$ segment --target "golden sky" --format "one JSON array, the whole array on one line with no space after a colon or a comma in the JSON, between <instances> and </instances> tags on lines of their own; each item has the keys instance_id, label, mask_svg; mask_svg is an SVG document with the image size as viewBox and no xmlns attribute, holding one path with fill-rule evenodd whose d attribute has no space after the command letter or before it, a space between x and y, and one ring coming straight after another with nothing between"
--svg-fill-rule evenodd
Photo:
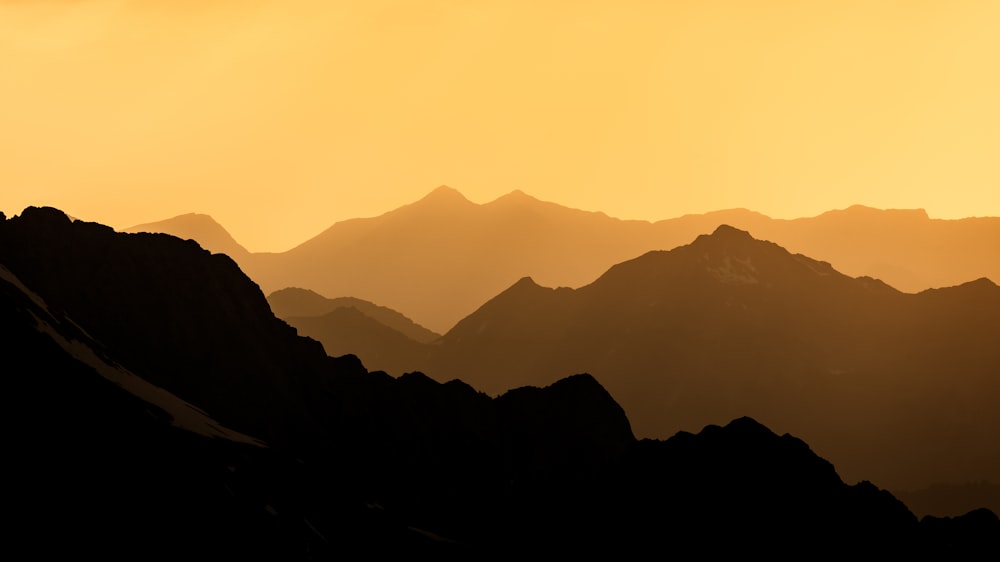
<instances>
[{"instance_id":1,"label":"golden sky","mask_svg":"<svg viewBox=\"0 0 1000 562\"><path fill-rule=\"evenodd\" d=\"M743 206L777 218L808 216L858 203L881 208L926 208L932 217L1000 216L1000 1L984 1L575 0L553 1L117 0L0 0L0 208L10 216L28 205L54 205L73 215L122 228L190 212L210 213L250 250L285 250L342 219L381 214L447 184L482 203L518 188L541 199L625 218L657 219Z\"/></svg>"}]
</instances>

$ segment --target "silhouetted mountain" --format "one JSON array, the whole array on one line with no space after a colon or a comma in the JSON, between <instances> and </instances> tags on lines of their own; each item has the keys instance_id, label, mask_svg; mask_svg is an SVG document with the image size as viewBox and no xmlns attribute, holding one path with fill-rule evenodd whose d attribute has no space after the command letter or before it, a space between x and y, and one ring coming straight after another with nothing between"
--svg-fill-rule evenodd
<instances>
[{"instance_id":1,"label":"silhouetted mountain","mask_svg":"<svg viewBox=\"0 0 1000 562\"><path fill-rule=\"evenodd\" d=\"M282 254L256 254L240 266L266 291L292 286L307 288L326 295L352 295L400 311L432 330L443 331L525 273L570 284L586 283L609 265L650 249L653 242L642 238L643 223L612 219L603 214L583 212L539 201L521 193L510 194L486 205L476 205L451 188L441 187L421 200L378 217L340 222L307 242Z\"/></svg>"},{"instance_id":2,"label":"silhouetted mountain","mask_svg":"<svg viewBox=\"0 0 1000 562\"><path fill-rule=\"evenodd\" d=\"M871 278L849 278L825 263L797 255L725 225L675 250L652 252L613 267L593 283L575 290L543 288L525 277L459 323L428 351L428 360L412 366L443 380L458 376L492 395L522 385L543 385L573 372L592 372L624 406L638 435L662 436L745 414L804 436L850 475L905 489L940 482L1000 479L1000 450L993 446L993 437L1000 429L1000 383L995 366L1000 364L1000 288L985 279L954 287L907 295Z\"/></svg>"},{"instance_id":3,"label":"silhouetted mountain","mask_svg":"<svg viewBox=\"0 0 1000 562\"><path fill-rule=\"evenodd\" d=\"M191 239L197 242L204 248L214 253L220 253L228 255L238 262L246 260L250 253L242 246L236 242L230 234L210 216L203 214L189 213L161 221L138 225L122 230L128 233L167 233L182 239Z\"/></svg>"},{"instance_id":4,"label":"silhouetted mountain","mask_svg":"<svg viewBox=\"0 0 1000 562\"><path fill-rule=\"evenodd\" d=\"M911 555L963 535L969 544L997 536L995 520L978 511L935 528L918 525L902 505L873 486L845 487L830 467L795 439L777 438L751 420L737 421L732 438L712 439L713 430L663 443L636 442L621 408L592 376L575 376L542 389L520 389L495 400L456 380L442 385L416 372L396 378L366 371L352 358L331 359L320 347L273 316L260 290L226 257L166 235L121 234L101 225L71 221L58 210L32 208L9 220L0 215L0 319L17 424L8 424L7 454L24 497L14 502L14 546L117 558L174 558L198 553L217 556L286 559L329 558L359 552L383 554L401 550L483 556L524 552L528 547L579 554L603 549L646 551L668 538L671 548L690 549L711 529L713 536L755 537L750 544L720 541L743 553L782 552L789 540L805 547L820 543L840 552L865 547ZM808 542L774 533L787 523L793 531L809 526ZM712 498L709 504L675 501L679 483L690 497ZM202 409L189 418L185 401ZM766 497L766 510L747 503ZM699 521L675 528L673 521Z\"/></svg>"},{"instance_id":5,"label":"silhouetted mountain","mask_svg":"<svg viewBox=\"0 0 1000 562\"><path fill-rule=\"evenodd\" d=\"M694 548L701 558L756 550L782 559L801 556L804 548L822 557L852 552L850 545L868 544L868 554L891 554L885 546L903 544L915 538L916 518L896 499L866 481L849 487L840 479L832 465L814 454L804 442L788 435L779 436L750 418L740 418L723 427L709 425L696 435L682 432L663 442L644 440L628 451L609 474L609 490L601 508L621 515L643 510L643 506L655 506L660 514L647 520L624 516L620 521L621 532L638 523L641 537L659 534L663 544ZM831 537L839 537L844 543L828 542ZM836 505L835 511L818 507Z\"/></svg>"},{"instance_id":6,"label":"silhouetted mountain","mask_svg":"<svg viewBox=\"0 0 1000 562\"><path fill-rule=\"evenodd\" d=\"M315 341L296 337L295 330L273 316L263 295L228 256L202 250L196 242L162 234L118 234L104 225L70 220L58 210L29 208L4 224L0 261L51 305L70 314L93 338L106 346L118 362L157 386L162 386L213 414L220 422L271 442L314 431L319 418L327 415L310 396L323 392L319 374L327 363L321 346ZM365 373L359 363L352 372Z\"/></svg>"},{"instance_id":7,"label":"silhouetted mountain","mask_svg":"<svg viewBox=\"0 0 1000 562\"><path fill-rule=\"evenodd\" d=\"M787 249L835 264L846 275L876 277L905 292L955 285L978 277L1000 278L1000 217L932 220L921 210L881 210L856 206L808 218L781 220L738 208L654 222L621 220L598 213L581 211L538 200L517 190L483 206L470 202L454 189L442 186L423 199L377 217L343 221L286 253L230 256L268 293L286 287L303 287L327 295L351 295L401 311L424 326L442 333L521 277L530 276L542 285L577 287L590 283L611 266L652 250L669 250L725 223L780 244ZM164 232L201 239L171 224ZM204 241L202 245L214 251L214 242Z\"/></svg>"},{"instance_id":8,"label":"silhouetted mountain","mask_svg":"<svg viewBox=\"0 0 1000 562\"><path fill-rule=\"evenodd\" d=\"M491 399L458 382L442 385L416 373L399 379L367 373L355 359L331 360L315 341L295 336L294 330L272 315L262 294L229 259L168 235L118 234L100 224L73 222L57 210L28 208L20 217L0 221L0 261L47 309L56 310L93 345L111 370L133 373L208 411L219 421L268 440L283 472L261 483L284 503L296 524L285 534L303 531L358 546L370 541L377 552L387 545L419 545L414 527L453 532L469 540L487 536L496 541L491 525L511 474L536 472L534 459L521 459L504 451L508 424L519 425L516 415L498 413ZM211 486L205 502L227 497L228 450L203 462L174 447L161 452L185 456L177 462L197 464L190 491L173 499L146 498L148 490L173 488L160 482L160 471L138 470L123 480L136 489L115 485L114 478L96 480L108 486L95 491L77 491L83 483L72 454L56 468L73 476L67 486L40 497L57 511L80 494L94 503L149 499L151 505L137 515L163 508L164 527L148 535L158 539L180 532L179 549L198 539L193 530L171 521L186 500L195 511L203 505L189 497ZM35 314L23 312L24 292L15 299L16 314L4 316L32 345L16 339L5 360L28 367L16 376L35 377L34 366L61 368L39 328ZM97 455L94 471L123 462L141 462L144 458L114 433L107 448L121 451L106 458L104 449L90 450L84 434L92 425L56 410L47 420L54 429L67 425L79 442L74 450L80 460ZM621 409L609 399L608 409L588 409L591 422L617 428L615 451L634 441ZM34 394L23 396L24 420L46 409L48 378L32 379ZM119 408L90 403L90 394L66 394L66 400L81 400L69 413L81 415L93 407L112 418ZM75 520L67 522L26 523L32 533L62 533L68 524L90 533L91 525ZM63 376L94 379L93 368L68 359ZM253 534L254 527L243 528L239 515L220 514L218 509L207 509L204 517L226 518L240 533ZM15 455L32 455L47 442L34 443L34 433L23 435ZM281 503L264 503L253 514L264 519L286 512ZM129 437L156 447L161 441L146 438L146 425L138 424ZM575 471L591 474L598 468L581 463L564 476L572 479ZM593 458L609 458L598 454L604 443L587 443ZM605 396L606 392L590 378L590 391ZM126 515L94 520L115 524ZM132 427L130 416L110 421ZM106 399L116 401L128 396L118 392ZM373 516L365 505L381 505ZM313 550L307 540L295 548ZM27 476L32 485L48 486ZM256 542L251 540L244 547L252 551ZM139 416L150 409L139 404ZM299 469L295 459L306 459Z\"/></svg>"},{"instance_id":9,"label":"silhouetted mountain","mask_svg":"<svg viewBox=\"0 0 1000 562\"><path fill-rule=\"evenodd\" d=\"M120 365L109 352L64 312L52 307L0 264L0 345L3 349L7 423L3 448L6 480L18 490L7 497L6 549L60 557L98 555L103 559L183 559L195 553L205 557L296 560L330 557L347 549L362 547L378 552L434 548L421 534L369 507L360 498L330 491L314 473L315 468L228 428L174 394L153 385Z\"/></svg>"},{"instance_id":10,"label":"silhouetted mountain","mask_svg":"<svg viewBox=\"0 0 1000 562\"><path fill-rule=\"evenodd\" d=\"M299 288L286 288L270 294L267 299L275 316L287 321L295 327L300 327L289 319L295 318L324 316L340 308L353 308L375 321L417 342L428 343L438 339L440 335L421 326L395 310L352 297L327 298L312 291ZM304 334L322 341L324 338Z\"/></svg>"},{"instance_id":11,"label":"silhouetted mountain","mask_svg":"<svg viewBox=\"0 0 1000 562\"><path fill-rule=\"evenodd\" d=\"M341 306L322 316L289 317L284 319L297 330L300 335L315 339L321 343L328 354L335 357L350 354L358 357L370 370L380 370L395 374L401 374L410 371L411 367L421 361L427 353L426 346L374 319L352 306Z\"/></svg>"}]
</instances>

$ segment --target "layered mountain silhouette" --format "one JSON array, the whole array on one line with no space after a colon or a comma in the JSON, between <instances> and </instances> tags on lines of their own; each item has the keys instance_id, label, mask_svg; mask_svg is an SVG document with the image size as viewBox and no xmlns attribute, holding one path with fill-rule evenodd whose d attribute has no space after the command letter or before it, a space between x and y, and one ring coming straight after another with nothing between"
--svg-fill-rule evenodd
<instances>
[{"instance_id":1,"label":"layered mountain silhouette","mask_svg":"<svg viewBox=\"0 0 1000 562\"><path fill-rule=\"evenodd\" d=\"M577 287L590 283L613 265L654 250L667 250L682 245L722 224L731 225L800 253L835 264L846 275L876 277L904 292L951 286L982 277L1000 280L1000 218L930 219L923 210L880 210L859 206L794 220L773 219L751 211L735 209L650 222L622 220L543 202L517 190L483 206L471 202L452 188L440 187L419 201L377 217L342 221L290 251L274 254L229 254L268 293L288 287L306 288L331 297L352 296L395 309L435 332L443 333L482 304L523 277L530 276L541 285ZM129 229L165 232L202 241L183 216L160 223ZM202 246L218 252L226 246L206 238Z\"/></svg>"},{"instance_id":2,"label":"layered mountain silhouette","mask_svg":"<svg viewBox=\"0 0 1000 562\"><path fill-rule=\"evenodd\" d=\"M286 499L304 470L275 454L264 443L223 426L201 410L168 391L155 386L118 364L104 347L62 311L50 306L5 267L0 266L0 329L7 400L4 436L5 476L18 491L7 496L6 548L56 557L94 554L109 559L179 559L195 553L221 557L298 557L306 551L324 552L324 545L305 522L306 512ZM356 514L350 520L363 521L364 506L342 501L332 505ZM361 525L356 530L391 531L391 525Z\"/></svg>"},{"instance_id":3,"label":"layered mountain silhouette","mask_svg":"<svg viewBox=\"0 0 1000 562\"><path fill-rule=\"evenodd\" d=\"M428 343L438 339L440 335L423 327L396 311L364 300L350 297L326 298L312 291L298 288L286 288L270 294L267 298L273 312L278 317L286 320L290 318L311 318L323 316L342 308L353 308L371 319L392 329L417 342Z\"/></svg>"},{"instance_id":4,"label":"layered mountain silhouette","mask_svg":"<svg viewBox=\"0 0 1000 562\"><path fill-rule=\"evenodd\" d=\"M123 230L123 232L136 233L146 232L155 233L167 233L182 239L191 239L196 241L204 248L214 253L225 253L238 262L247 259L250 253L233 238L224 228L208 215L196 213L189 213L161 221L137 225Z\"/></svg>"},{"instance_id":5,"label":"layered mountain silhouette","mask_svg":"<svg viewBox=\"0 0 1000 562\"><path fill-rule=\"evenodd\" d=\"M660 441L636 441L622 409L592 376L578 374L542 388L520 388L493 399L460 382L438 383L416 372L397 378L366 371L354 357L335 359L272 314L262 292L229 259L168 235L119 234L102 225L72 221L58 210L30 208L9 220L0 213L0 303L6 379L15 395L6 453L22 495L8 507L14 514L13 544L53 554L96 555L114 558L179 558L198 554L303 559L332 558L354 553L431 552L486 556L542 549L546 552L641 554L650 549L801 556L804 548L821 556L865 552L902 554L995 555L1000 522L992 512L980 509L956 518L916 518L896 498L868 483L849 486L799 439L777 435L749 418Z\"/></svg>"},{"instance_id":6,"label":"layered mountain silhouette","mask_svg":"<svg viewBox=\"0 0 1000 562\"><path fill-rule=\"evenodd\" d=\"M413 364L428 352L424 345L439 339L440 335L424 328L398 312L363 300L349 297L326 298L312 291L296 288L286 288L268 295L268 301L275 315L295 327L300 335L310 337L322 343L327 353L332 356L352 354L361 358L368 369L385 371L400 374L412 369Z\"/></svg>"},{"instance_id":7,"label":"layered mountain silhouette","mask_svg":"<svg viewBox=\"0 0 1000 562\"><path fill-rule=\"evenodd\" d=\"M1000 289L986 278L954 287L906 295L873 278L849 278L826 263L796 254L732 227L723 226L675 250L652 252L614 266L594 282L578 289L546 288L525 277L482 306L434 343L397 361L444 381L457 376L491 395L524 385L543 385L575 372L592 372L623 405L638 435L659 437L745 414L806 438L854 479L866 477L896 489L917 489L936 482L1000 481L1000 453L992 438L1000 428L996 406L1000 401L1000 346Z\"/></svg>"}]
</instances>

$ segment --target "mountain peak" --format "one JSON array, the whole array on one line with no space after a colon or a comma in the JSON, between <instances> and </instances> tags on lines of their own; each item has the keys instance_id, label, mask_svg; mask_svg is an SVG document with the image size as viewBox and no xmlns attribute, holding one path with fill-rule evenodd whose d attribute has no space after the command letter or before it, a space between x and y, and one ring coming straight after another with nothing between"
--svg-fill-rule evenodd
<instances>
[{"instance_id":1,"label":"mountain peak","mask_svg":"<svg viewBox=\"0 0 1000 562\"><path fill-rule=\"evenodd\" d=\"M508 291L518 289L529 289L542 288L531 276L526 276L521 278L515 283L509 287Z\"/></svg>"},{"instance_id":2,"label":"mountain peak","mask_svg":"<svg viewBox=\"0 0 1000 562\"><path fill-rule=\"evenodd\" d=\"M432 191L420 201L455 201L468 202L468 200L462 193L455 189L446 185L441 185Z\"/></svg>"},{"instance_id":3,"label":"mountain peak","mask_svg":"<svg viewBox=\"0 0 1000 562\"><path fill-rule=\"evenodd\" d=\"M711 236L713 237L743 239L753 239L749 232L739 229L727 224L720 224L713 232Z\"/></svg>"},{"instance_id":4,"label":"mountain peak","mask_svg":"<svg viewBox=\"0 0 1000 562\"><path fill-rule=\"evenodd\" d=\"M40 207L28 206L22 212L20 217L26 221L33 221L62 224L72 222L72 219L64 212L58 209L51 207Z\"/></svg>"},{"instance_id":5,"label":"mountain peak","mask_svg":"<svg viewBox=\"0 0 1000 562\"><path fill-rule=\"evenodd\" d=\"M238 243L221 224L208 214L196 213L186 213L165 220L137 225L122 230L122 232L135 234L144 232L168 234L183 239L193 239L202 247L214 253L226 254L233 258L238 260L249 254L248 250Z\"/></svg>"},{"instance_id":6,"label":"mountain peak","mask_svg":"<svg viewBox=\"0 0 1000 562\"><path fill-rule=\"evenodd\" d=\"M516 189L500 197L494 201L495 203L502 202L534 202L538 201L537 199L519 189Z\"/></svg>"},{"instance_id":7,"label":"mountain peak","mask_svg":"<svg viewBox=\"0 0 1000 562\"><path fill-rule=\"evenodd\" d=\"M445 185L441 185L422 198L413 203L404 206L389 213L391 215L401 211L405 214L406 213L419 210L420 214L429 212L434 213L443 212L447 214L456 212L467 207L476 206L461 193L457 190Z\"/></svg>"},{"instance_id":8,"label":"mountain peak","mask_svg":"<svg viewBox=\"0 0 1000 562\"><path fill-rule=\"evenodd\" d=\"M698 245L703 245L707 244L714 247L720 245L727 247L735 244L741 247L747 243L758 241L748 232L723 223L718 226L711 234L703 234L698 236L695 240L693 244Z\"/></svg>"}]
</instances>

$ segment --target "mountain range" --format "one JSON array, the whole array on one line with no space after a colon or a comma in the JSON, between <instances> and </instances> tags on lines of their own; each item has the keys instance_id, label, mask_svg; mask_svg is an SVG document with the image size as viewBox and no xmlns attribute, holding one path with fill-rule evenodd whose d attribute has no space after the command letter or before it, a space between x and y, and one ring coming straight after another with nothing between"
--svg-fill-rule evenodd
<instances>
[{"instance_id":1,"label":"mountain range","mask_svg":"<svg viewBox=\"0 0 1000 562\"><path fill-rule=\"evenodd\" d=\"M284 319L302 319L326 316L340 309L355 309L364 316L401 334L412 340L422 343L429 343L438 339L440 335L423 327L396 311L364 300L351 297L327 298L309 290L297 288L287 288L271 293L267 298L272 310L277 317Z\"/></svg>"},{"instance_id":2,"label":"mountain range","mask_svg":"<svg viewBox=\"0 0 1000 562\"><path fill-rule=\"evenodd\" d=\"M323 264L323 251L337 240L336 259L355 252L348 239L371 251L368 274L358 258L346 257L347 267L326 269L333 277L345 270L358 281L376 269L381 287L396 282L426 307L447 308L471 293L453 282L464 278L481 290L487 277L499 279L551 265L551 271L577 271L631 250L638 252L609 269L585 274L598 280L575 289L544 289L533 276L512 282L434 343L411 337L359 310L331 310L315 292L294 316L275 310L301 332L322 342L332 356L354 353L370 368L396 375L419 369L442 381L458 377L493 395L524 384L543 385L576 372L592 372L622 402L638 435L662 438L680 429L693 430L715 419L750 414L772 426L801 433L852 478L866 476L895 489L914 490L930 485L1000 480L999 452L988 443L998 396L994 365L999 364L996 287L985 279L910 295L870 277L852 278L829 265L725 228L691 245L704 248L714 239L719 262L687 260L690 273L673 272L693 251L639 253L641 245L726 218L783 235L856 264L877 258L909 271L955 272L992 271L1000 266L998 219L930 220L920 211L880 211L859 207L789 222L737 210L650 223L623 221L540 202L518 191L486 205L475 205L450 188L440 188L421 201L376 218L342 222L292 253L315 256L303 263ZM750 260L772 260L777 269L762 283ZM469 246L492 249L475 259ZM457 242L445 234L448 229L464 232ZM412 274L403 270L406 264L420 264Z\"/></svg>"},{"instance_id":3,"label":"mountain range","mask_svg":"<svg viewBox=\"0 0 1000 562\"><path fill-rule=\"evenodd\" d=\"M360 314L286 319L300 331L339 353L356 353L367 366L397 375L417 369L443 381L459 377L491 395L524 385L543 385L577 372L592 372L623 405L638 435L658 437L746 413L772 426L804 435L851 478L869 477L894 489L914 490L934 484L1000 481L1000 454L991 437L1000 427L995 405L1000 403L1000 347L1000 288L985 278L954 287L906 294L872 278L850 278L826 263L798 254L729 226L670 251L651 252L613 267L594 282L578 289L542 287L527 277L486 303L435 342L421 344Z\"/></svg>"},{"instance_id":4,"label":"mountain range","mask_svg":"<svg viewBox=\"0 0 1000 562\"><path fill-rule=\"evenodd\" d=\"M338 356L350 354L359 357L367 368L399 375L412 370L416 364L426 358L429 352L428 346L442 337L422 327L394 310L352 297L326 298L312 291L299 288L286 288L268 295L268 301L275 315L295 327L299 334L319 341L330 356Z\"/></svg>"},{"instance_id":5,"label":"mountain range","mask_svg":"<svg viewBox=\"0 0 1000 562\"><path fill-rule=\"evenodd\" d=\"M541 287L529 278L522 279L469 315L409 364L443 381L458 376L490 394L525 384L546 384L556 377L584 371L594 374L623 405L638 435L663 436L679 429L696 429L712 418L748 414L774 427L802 434L853 479L862 474L884 485L906 489L937 482L1000 481L1000 451L993 438L1000 429L1000 371L1000 287L986 279L915 294L902 293L873 278L850 278L826 263L798 254L734 228L725 226L673 250L652 252L614 266L594 282L578 289Z\"/></svg>"},{"instance_id":6,"label":"mountain range","mask_svg":"<svg viewBox=\"0 0 1000 562\"><path fill-rule=\"evenodd\" d=\"M727 223L790 249L834 264L847 275L876 277L904 292L951 286L982 277L1000 280L1000 217L931 220L923 210L880 210L859 206L794 220L773 219L747 210L735 209L649 222L611 218L602 213L581 211L538 200L517 190L486 204L474 204L454 189L442 186L418 201L376 217L341 221L296 247L282 253L247 253L207 215L187 215L125 230L163 232L200 241L206 249L229 254L267 294L289 287L301 287L329 297L355 297L395 309L434 332L442 333L522 277L531 277L541 285L577 287L590 283L611 266L653 250L669 250Z\"/></svg>"},{"instance_id":7,"label":"mountain range","mask_svg":"<svg viewBox=\"0 0 1000 562\"><path fill-rule=\"evenodd\" d=\"M367 370L353 357L334 358L273 315L262 291L229 258L167 235L117 233L105 226L73 220L55 209L29 208L10 220L0 213L0 305L6 377L12 396L5 453L20 491L7 506L14 520L9 546L55 555L95 555L115 559L241 556L307 559L427 552L489 557L528 552L573 554L614 553L621 556L700 551L706 555L765 554L778 557L870 555L996 556L1000 522L992 511L979 509L955 518L916 517L892 495L867 482L849 485L799 438L776 434L748 416L663 440L636 440L623 410L595 378L581 373L541 387L522 387L492 398L461 382L438 383L416 372L396 378Z\"/></svg>"}]
</instances>

